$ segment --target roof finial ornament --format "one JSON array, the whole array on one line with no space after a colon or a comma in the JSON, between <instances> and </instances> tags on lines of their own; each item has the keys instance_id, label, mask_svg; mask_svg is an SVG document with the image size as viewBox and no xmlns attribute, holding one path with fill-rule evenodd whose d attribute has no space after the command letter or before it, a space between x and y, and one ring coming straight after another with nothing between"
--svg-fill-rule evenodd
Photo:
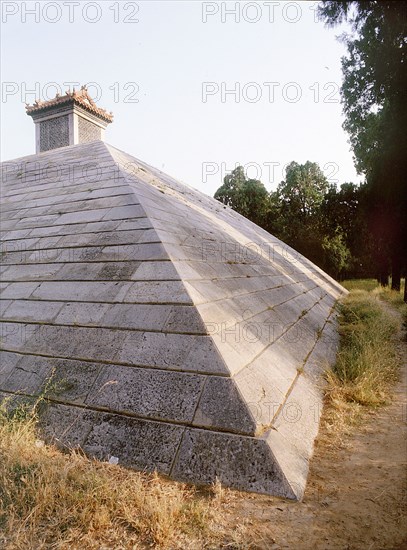
<instances>
[{"instance_id":1,"label":"roof finial ornament","mask_svg":"<svg viewBox=\"0 0 407 550\"><path fill-rule=\"evenodd\" d=\"M40 99L36 99L33 105L26 104L26 107L29 114L43 110L47 110L55 106L65 104L69 104L73 103L88 110L93 114L101 118L108 123L112 122L113 118L113 113L105 110L97 106L95 102L89 94L86 83L77 92L74 86L72 91L67 90L63 96L58 93L57 92L55 98L47 101L43 101Z\"/></svg>"},{"instance_id":2,"label":"roof finial ornament","mask_svg":"<svg viewBox=\"0 0 407 550\"><path fill-rule=\"evenodd\" d=\"M90 95L86 84L81 86L78 91L74 86L72 90L68 89L62 97L58 92L53 99L45 101L37 98L32 105L26 104L26 111L28 115L32 116L37 128L37 153L50 149L97 140L102 140L106 126L113 121L113 113L98 107ZM54 134L45 136L47 132L54 132Z\"/></svg>"}]
</instances>

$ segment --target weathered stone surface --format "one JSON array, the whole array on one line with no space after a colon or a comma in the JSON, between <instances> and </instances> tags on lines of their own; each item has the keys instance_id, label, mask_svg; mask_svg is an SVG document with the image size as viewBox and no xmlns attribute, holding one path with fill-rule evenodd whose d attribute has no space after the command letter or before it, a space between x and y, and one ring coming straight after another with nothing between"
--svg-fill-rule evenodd
<instances>
[{"instance_id":1,"label":"weathered stone surface","mask_svg":"<svg viewBox=\"0 0 407 550\"><path fill-rule=\"evenodd\" d=\"M98 414L95 419L83 445L83 450L102 460L107 460L112 456L118 457L120 464L150 471L157 470L165 474L169 474L184 428L180 426L158 422L147 421L126 417L107 414Z\"/></svg>"},{"instance_id":2,"label":"weathered stone surface","mask_svg":"<svg viewBox=\"0 0 407 550\"><path fill-rule=\"evenodd\" d=\"M40 284L31 294L32 298L41 300L78 301L101 302L121 302L129 291L131 287L131 283L115 282L83 282L79 283L73 282L49 282L47 281Z\"/></svg>"},{"instance_id":3,"label":"weathered stone surface","mask_svg":"<svg viewBox=\"0 0 407 550\"><path fill-rule=\"evenodd\" d=\"M43 322L53 322L58 313L64 305L60 302L51 302L35 300L22 300L13 300L3 314L3 319L9 320Z\"/></svg>"},{"instance_id":4,"label":"weathered stone surface","mask_svg":"<svg viewBox=\"0 0 407 550\"><path fill-rule=\"evenodd\" d=\"M256 423L234 380L229 378L212 376L214 377L208 377L194 417L193 425L200 427L206 427L230 432L250 435L254 435L256 431Z\"/></svg>"},{"instance_id":5,"label":"weathered stone surface","mask_svg":"<svg viewBox=\"0 0 407 550\"><path fill-rule=\"evenodd\" d=\"M45 409L40 418L40 426L43 436L49 441L63 447L74 448L83 447L85 443L86 438L91 431L93 426L98 419L99 414L95 411L63 405L57 405L53 404Z\"/></svg>"},{"instance_id":6,"label":"weathered stone surface","mask_svg":"<svg viewBox=\"0 0 407 550\"><path fill-rule=\"evenodd\" d=\"M1 337L3 360L0 369L0 398L26 399L47 390L51 404L42 417L43 434L64 446L78 446L103 460L114 454L125 465L164 472L178 479L207 484L217 479L233 487L301 499L318 424L321 402L318 389L322 371L334 361L338 338L332 306L344 291L336 282L295 251L227 207L134 158L103 143L92 143L58 149L14 161L4 172L2 200L2 230Z\"/></svg>"},{"instance_id":7,"label":"weathered stone surface","mask_svg":"<svg viewBox=\"0 0 407 550\"><path fill-rule=\"evenodd\" d=\"M103 326L100 321L110 309L110 304L100 303L92 303L64 302L60 308L59 313L55 319L55 324L82 325ZM45 302L48 304L53 302Z\"/></svg>"},{"instance_id":8,"label":"weathered stone surface","mask_svg":"<svg viewBox=\"0 0 407 550\"><path fill-rule=\"evenodd\" d=\"M173 373L166 371L154 369L145 369L110 365L104 367L95 383L92 394L88 399L89 406L103 407L112 411L132 414L141 417L185 423L191 423L201 393L204 381L204 376L182 373Z\"/></svg>"},{"instance_id":9,"label":"weathered stone surface","mask_svg":"<svg viewBox=\"0 0 407 550\"><path fill-rule=\"evenodd\" d=\"M0 314L3 319L3 317L4 313L10 305L11 303L12 305L13 300L1 300L0 305Z\"/></svg>"},{"instance_id":10,"label":"weathered stone surface","mask_svg":"<svg viewBox=\"0 0 407 550\"><path fill-rule=\"evenodd\" d=\"M10 392L18 392L31 395L37 395L44 393L61 401L68 401L72 403L84 403L101 369L99 364L76 361L66 359L46 358L33 355L16 355L17 363L1 387Z\"/></svg>"},{"instance_id":11,"label":"weathered stone surface","mask_svg":"<svg viewBox=\"0 0 407 550\"><path fill-rule=\"evenodd\" d=\"M20 299L29 298L33 291L40 285L38 283L23 282L25 283L12 283L1 285L4 289L1 290L1 299Z\"/></svg>"},{"instance_id":12,"label":"weathered stone surface","mask_svg":"<svg viewBox=\"0 0 407 550\"><path fill-rule=\"evenodd\" d=\"M207 328L195 307L183 306L172 306L169 314L165 322L163 330L165 332L196 333L197 334L208 334Z\"/></svg>"},{"instance_id":13,"label":"weathered stone surface","mask_svg":"<svg viewBox=\"0 0 407 550\"><path fill-rule=\"evenodd\" d=\"M193 304L193 303L182 282L180 281L145 281L133 283L124 297L123 301L129 303L140 303L144 302L155 303L168 303Z\"/></svg>"},{"instance_id":14,"label":"weathered stone surface","mask_svg":"<svg viewBox=\"0 0 407 550\"><path fill-rule=\"evenodd\" d=\"M281 343L277 343L270 348L269 353L264 353L258 357L250 364L240 371L234 378L239 388L255 419L258 431L263 431L264 427L268 427L272 423L275 413L284 402L286 396L298 374L297 368L300 367Z\"/></svg>"},{"instance_id":15,"label":"weathered stone surface","mask_svg":"<svg viewBox=\"0 0 407 550\"><path fill-rule=\"evenodd\" d=\"M36 265L17 265L3 266L2 279L4 281L8 281L41 280L39 281L57 278L57 273L65 268L60 264L38 264Z\"/></svg>"},{"instance_id":16,"label":"weathered stone surface","mask_svg":"<svg viewBox=\"0 0 407 550\"><path fill-rule=\"evenodd\" d=\"M201 373L224 374L227 370L210 338L206 336L194 336L180 334L145 332L126 333L126 338L117 353L116 360L122 363L131 364L138 366L146 366Z\"/></svg>"},{"instance_id":17,"label":"weathered stone surface","mask_svg":"<svg viewBox=\"0 0 407 550\"><path fill-rule=\"evenodd\" d=\"M0 351L0 385L2 389L5 389L4 385L11 372L13 372L14 368L21 358L21 356L12 352Z\"/></svg>"},{"instance_id":18,"label":"weathered stone surface","mask_svg":"<svg viewBox=\"0 0 407 550\"><path fill-rule=\"evenodd\" d=\"M2 388L11 392L20 392L24 394L38 394L48 378L50 374L50 368L46 361L41 358L31 356L27 362L27 356L23 356L12 372L3 383Z\"/></svg>"},{"instance_id":19,"label":"weathered stone surface","mask_svg":"<svg viewBox=\"0 0 407 550\"><path fill-rule=\"evenodd\" d=\"M60 280L85 281L112 281L123 281L130 280L134 273L136 273L142 263L139 261L130 261L128 262L111 262L79 263L75 263L63 265L56 278Z\"/></svg>"},{"instance_id":20,"label":"weathered stone surface","mask_svg":"<svg viewBox=\"0 0 407 550\"><path fill-rule=\"evenodd\" d=\"M184 434L175 464L171 473L177 479L189 482L200 483L211 483L218 480L223 484L240 489L278 495L290 498L296 498L294 491L290 486L268 446L264 440L196 429L187 429Z\"/></svg>"}]
</instances>

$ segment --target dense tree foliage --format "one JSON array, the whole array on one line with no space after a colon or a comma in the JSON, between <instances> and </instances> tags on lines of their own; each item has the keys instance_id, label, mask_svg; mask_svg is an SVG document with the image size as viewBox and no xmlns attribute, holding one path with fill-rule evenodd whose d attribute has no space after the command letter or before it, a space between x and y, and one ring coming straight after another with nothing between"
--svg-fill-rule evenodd
<instances>
[{"instance_id":1,"label":"dense tree foliage","mask_svg":"<svg viewBox=\"0 0 407 550\"><path fill-rule=\"evenodd\" d=\"M345 118L344 128L348 132L358 171L366 175L367 187L366 199L369 205L369 224L376 243L374 254L382 282L386 281L388 274L391 269L393 289L400 289L400 272L406 269L407 245L407 188L406 184L407 164L407 101L407 1L332 1L321 2L319 13L327 25L334 26L346 21L350 22L352 31L342 37L347 47L347 55L342 60L343 82L341 92Z\"/></svg>"},{"instance_id":2,"label":"dense tree foliage","mask_svg":"<svg viewBox=\"0 0 407 550\"><path fill-rule=\"evenodd\" d=\"M265 187L260 181L252 179L247 179L243 167L239 166L229 174L225 176L223 185L215 192L215 198L224 204L229 206L257 224L262 225L267 214L268 206L268 193Z\"/></svg>"},{"instance_id":3,"label":"dense tree foliage","mask_svg":"<svg viewBox=\"0 0 407 550\"><path fill-rule=\"evenodd\" d=\"M328 182L318 165L309 161L302 165L292 161L287 167L285 180L280 183L273 198L275 204L279 205L278 212L280 220L280 228L277 228L277 232L283 240L314 261L318 262L322 253L320 233L320 220L319 211L328 187Z\"/></svg>"}]
</instances>

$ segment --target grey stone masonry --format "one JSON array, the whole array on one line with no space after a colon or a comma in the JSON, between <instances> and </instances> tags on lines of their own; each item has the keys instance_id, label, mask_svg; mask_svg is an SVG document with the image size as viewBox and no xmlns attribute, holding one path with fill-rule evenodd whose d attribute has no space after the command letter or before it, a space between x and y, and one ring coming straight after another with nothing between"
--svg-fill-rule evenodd
<instances>
[{"instance_id":1,"label":"grey stone masonry","mask_svg":"<svg viewBox=\"0 0 407 550\"><path fill-rule=\"evenodd\" d=\"M175 479L206 485L216 479L233 488L302 499L322 407L321 374L335 359L338 340L335 304L345 290L316 266L288 246L224 205L101 141L93 141L18 159L2 164L1 335L0 397L27 398L40 394L50 377L56 384L41 422L44 435L59 444L77 447L104 461L113 455L125 466L161 472Z\"/></svg>"}]
</instances>

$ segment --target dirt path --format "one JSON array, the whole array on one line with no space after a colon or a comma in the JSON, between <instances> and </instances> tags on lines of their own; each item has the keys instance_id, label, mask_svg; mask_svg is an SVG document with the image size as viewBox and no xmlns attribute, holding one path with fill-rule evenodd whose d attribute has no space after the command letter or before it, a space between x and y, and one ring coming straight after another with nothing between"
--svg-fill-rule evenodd
<instances>
[{"instance_id":1,"label":"dirt path","mask_svg":"<svg viewBox=\"0 0 407 550\"><path fill-rule=\"evenodd\" d=\"M295 503L269 497L255 496L232 499L230 513L232 518L243 520L247 524L251 540L248 549L332 550L396 550L407 549L407 486L406 481L407 463L407 343L400 334L399 352L403 359L401 379L395 389L393 402L388 406L369 414L362 426L346 437L345 446L338 450L327 449L321 442L324 438L323 427L318 438L306 492L302 503ZM393 316L400 314L392 309Z\"/></svg>"}]
</instances>

